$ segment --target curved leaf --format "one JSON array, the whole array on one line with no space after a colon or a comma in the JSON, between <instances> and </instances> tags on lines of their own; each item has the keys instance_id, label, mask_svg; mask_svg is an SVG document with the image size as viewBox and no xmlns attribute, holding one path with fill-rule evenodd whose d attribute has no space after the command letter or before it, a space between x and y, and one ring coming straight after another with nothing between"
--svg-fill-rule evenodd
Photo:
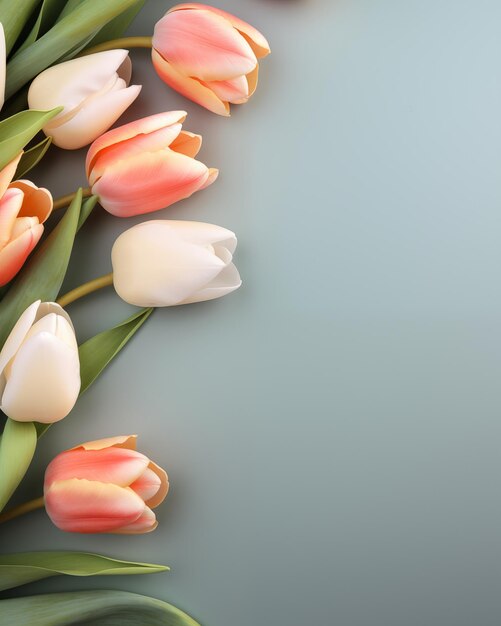
<instances>
[{"instance_id":1,"label":"curved leaf","mask_svg":"<svg viewBox=\"0 0 501 626\"><path fill-rule=\"evenodd\" d=\"M36 448L37 434L35 426L32 422L23 423L7 419L3 434L0 441L0 511L3 509L21 481L25 474L31 462Z\"/></svg>"},{"instance_id":2,"label":"curved leaf","mask_svg":"<svg viewBox=\"0 0 501 626\"><path fill-rule=\"evenodd\" d=\"M37 19L28 36L24 40L23 44L16 50L15 54L18 54L30 45L46 32L52 26L61 10L61 0L43 0L42 4L39 10Z\"/></svg>"},{"instance_id":3,"label":"curved leaf","mask_svg":"<svg viewBox=\"0 0 501 626\"><path fill-rule=\"evenodd\" d=\"M13 46L32 13L41 0L0 0L0 21L3 25L5 33L6 47L7 56Z\"/></svg>"},{"instance_id":4,"label":"curved leaf","mask_svg":"<svg viewBox=\"0 0 501 626\"><path fill-rule=\"evenodd\" d=\"M16 180L25 176L30 170L36 166L46 153L52 141L52 137L45 137L42 141L24 152L17 167L15 177Z\"/></svg>"},{"instance_id":5,"label":"curved leaf","mask_svg":"<svg viewBox=\"0 0 501 626\"><path fill-rule=\"evenodd\" d=\"M153 564L123 561L96 554L79 552L41 552L19 553L0 556L0 590L12 588L31 582L58 575L81 576L147 574L161 572L169 570L166 566Z\"/></svg>"},{"instance_id":6,"label":"curved leaf","mask_svg":"<svg viewBox=\"0 0 501 626\"><path fill-rule=\"evenodd\" d=\"M0 623L18 626L82 626L86 625L99 626L178 626L201 626L188 615L175 607L163 601L134 593L106 590L101 591L58 593L3 600L0 604Z\"/></svg>"}]
</instances>

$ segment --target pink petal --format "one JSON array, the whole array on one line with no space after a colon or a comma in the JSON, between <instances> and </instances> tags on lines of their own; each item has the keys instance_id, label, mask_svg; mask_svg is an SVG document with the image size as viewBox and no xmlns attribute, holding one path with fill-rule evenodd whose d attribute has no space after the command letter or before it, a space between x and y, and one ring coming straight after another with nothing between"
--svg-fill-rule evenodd
<instances>
[{"instance_id":1,"label":"pink petal","mask_svg":"<svg viewBox=\"0 0 501 626\"><path fill-rule=\"evenodd\" d=\"M9 184L14 177L17 167L23 153L22 150L18 155L3 168L0 172L0 198L2 197L7 189Z\"/></svg>"},{"instance_id":2,"label":"pink petal","mask_svg":"<svg viewBox=\"0 0 501 626\"><path fill-rule=\"evenodd\" d=\"M248 73L254 69L257 63L257 59L248 42L231 24L227 19L208 10L170 11L156 24L153 39L153 47L182 74L198 78L205 81L224 80Z\"/></svg>"},{"instance_id":3,"label":"pink petal","mask_svg":"<svg viewBox=\"0 0 501 626\"><path fill-rule=\"evenodd\" d=\"M162 80L173 89L182 95L213 112L219 115L225 116L229 116L229 107L228 103L221 101L212 90L195 79L186 76L177 70L174 66L169 63L153 48L152 51L152 59L155 69Z\"/></svg>"},{"instance_id":4,"label":"pink petal","mask_svg":"<svg viewBox=\"0 0 501 626\"><path fill-rule=\"evenodd\" d=\"M208 187L215 182L219 175L219 170L215 168L209 168L209 174L207 178L207 179L203 185L199 190L202 190Z\"/></svg>"},{"instance_id":5,"label":"pink petal","mask_svg":"<svg viewBox=\"0 0 501 626\"><path fill-rule=\"evenodd\" d=\"M188 197L204 185L209 175L208 169L203 163L177 153L168 148L154 153L144 153L119 162L108 168L92 189L93 194L99 195L101 205L114 216L126 217L147 213L164 208L180 200Z\"/></svg>"},{"instance_id":6,"label":"pink petal","mask_svg":"<svg viewBox=\"0 0 501 626\"><path fill-rule=\"evenodd\" d=\"M136 451L111 446L101 450L84 450L80 449L63 452L54 458L47 468L45 475L45 483L48 487L52 482L74 478L111 483L124 487L128 486L136 481L145 471L149 463L149 459Z\"/></svg>"},{"instance_id":7,"label":"pink petal","mask_svg":"<svg viewBox=\"0 0 501 626\"><path fill-rule=\"evenodd\" d=\"M134 522L122 527L114 532L118 534L141 534L150 532L156 529L158 525L155 514L146 506L141 516Z\"/></svg>"},{"instance_id":8,"label":"pink petal","mask_svg":"<svg viewBox=\"0 0 501 626\"><path fill-rule=\"evenodd\" d=\"M141 498L130 489L100 482L76 479L71 479L54 483L45 490L45 504L47 513L55 525L62 530L69 532L91 533L108 532L113 532L138 520L143 513L145 506Z\"/></svg>"},{"instance_id":9,"label":"pink petal","mask_svg":"<svg viewBox=\"0 0 501 626\"><path fill-rule=\"evenodd\" d=\"M159 476L149 468L146 468L138 478L134 482L129 485L131 489L141 497L145 502L155 496L159 490L161 485L161 481Z\"/></svg>"},{"instance_id":10,"label":"pink petal","mask_svg":"<svg viewBox=\"0 0 501 626\"><path fill-rule=\"evenodd\" d=\"M205 84L221 99L221 100L236 104L244 102L248 99L249 93L249 88L246 76L244 75L225 81L212 81Z\"/></svg>"},{"instance_id":11,"label":"pink petal","mask_svg":"<svg viewBox=\"0 0 501 626\"><path fill-rule=\"evenodd\" d=\"M86 172L88 177L96 159L101 151L108 147L141 134L148 134L160 129L176 124L181 123L185 120L187 113L183 111L170 111L149 116L118 127L107 132L93 142L88 151L86 161Z\"/></svg>"},{"instance_id":12,"label":"pink petal","mask_svg":"<svg viewBox=\"0 0 501 626\"><path fill-rule=\"evenodd\" d=\"M137 435L130 435L126 436L118 436L109 438L105 438L84 443L74 447L73 450L81 449L88 450L99 450L113 446L116 447L125 448L135 450L136 446Z\"/></svg>"},{"instance_id":13,"label":"pink petal","mask_svg":"<svg viewBox=\"0 0 501 626\"><path fill-rule=\"evenodd\" d=\"M209 10L216 14L224 17L245 37L258 58L262 58L270 53L270 47L265 37L255 28L249 24L235 16L218 8L207 6L202 4L192 3L186 3L172 7L169 12L178 10L195 9Z\"/></svg>"},{"instance_id":14,"label":"pink petal","mask_svg":"<svg viewBox=\"0 0 501 626\"><path fill-rule=\"evenodd\" d=\"M20 189L24 194L23 202L19 213L19 217L27 216L38 218L39 223L44 223L51 213L53 206L53 200L50 191L45 188L39 188L30 181L26 180L19 180L12 182L9 186L10 189Z\"/></svg>"},{"instance_id":15,"label":"pink petal","mask_svg":"<svg viewBox=\"0 0 501 626\"><path fill-rule=\"evenodd\" d=\"M202 144L202 136L186 131L182 131L179 135L170 145L171 150L193 158L198 154Z\"/></svg>"},{"instance_id":16,"label":"pink petal","mask_svg":"<svg viewBox=\"0 0 501 626\"><path fill-rule=\"evenodd\" d=\"M27 258L42 236L43 230L43 226L39 224L26 231L19 237L8 244L4 248L0 250L0 286L7 284L17 274L24 264Z\"/></svg>"},{"instance_id":17,"label":"pink petal","mask_svg":"<svg viewBox=\"0 0 501 626\"><path fill-rule=\"evenodd\" d=\"M16 220L21 209L24 197L22 191L13 189L8 189L0 200L0 249L10 241L13 228Z\"/></svg>"},{"instance_id":18,"label":"pink petal","mask_svg":"<svg viewBox=\"0 0 501 626\"><path fill-rule=\"evenodd\" d=\"M169 482L167 473L161 467L154 463L155 462L150 461L148 468L155 473L159 477L160 481L160 487L154 496L149 499L145 501L147 506L153 509L157 507L165 498L169 490Z\"/></svg>"}]
</instances>

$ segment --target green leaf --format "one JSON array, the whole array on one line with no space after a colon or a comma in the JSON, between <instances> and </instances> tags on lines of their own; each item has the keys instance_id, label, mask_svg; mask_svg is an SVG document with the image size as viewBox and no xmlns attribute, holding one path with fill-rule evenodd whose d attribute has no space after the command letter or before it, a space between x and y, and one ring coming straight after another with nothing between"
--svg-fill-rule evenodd
<instances>
[{"instance_id":1,"label":"green leaf","mask_svg":"<svg viewBox=\"0 0 501 626\"><path fill-rule=\"evenodd\" d=\"M34 110L22 111L0 122L0 164L0 170L6 166L33 138L42 128L47 122L61 111L63 107L59 107L48 111L38 111Z\"/></svg>"},{"instance_id":2,"label":"green leaf","mask_svg":"<svg viewBox=\"0 0 501 626\"><path fill-rule=\"evenodd\" d=\"M80 392L81 394L93 383L103 370L125 345L139 329L153 312L153 308L147 308L134 315L115 327L105 331L93 337L84 343L79 348L82 386Z\"/></svg>"},{"instance_id":3,"label":"green leaf","mask_svg":"<svg viewBox=\"0 0 501 626\"><path fill-rule=\"evenodd\" d=\"M24 152L18 165L15 176L16 180L24 177L27 172L34 168L45 155L52 141L52 137L45 137L42 141Z\"/></svg>"},{"instance_id":4,"label":"green leaf","mask_svg":"<svg viewBox=\"0 0 501 626\"><path fill-rule=\"evenodd\" d=\"M4 27L6 44L6 51L8 55L30 16L41 0L0 0L0 21Z\"/></svg>"},{"instance_id":5,"label":"green leaf","mask_svg":"<svg viewBox=\"0 0 501 626\"><path fill-rule=\"evenodd\" d=\"M200 626L191 617L175 607L163 601L133 593L107 590L47 594L0 601L0 623L14 626L82 626L87 625L102 626Z\"/></svg>"},{"instance_id":6,"label":"green leaf","mask_svg":"<svg viewBox=\"0 0 501 626\"><path fill-rule=\"evenodd\" d=\"M0 511L3 509L21 481L25 474L32 460L36 447L37 435L35 425L31 422L17 422L10 419L7 419L2 437L0 441Z\"/></svg>"},{"instance_id":7,"label":"green leaf","mask_svg":"<svg viewBox=\"0 0 501 626\"><path fill-rule=\"evenodd\" d=\"M82 205L81 209L78 223L77 228L77 232L81 228L91 214L99 199L100 198L94 195L88 198Z\"/></svg>"},{"instance_id":8,"label":"green leaf","mask_svg":"<svg viewBox=\"0 0 501 626\"><path fill-rule=\"evenodd\" d=\"M34 77L66 54L81 42L94 33L105 24L136 4L137 0L85 0L74 9L74 10L59 21L44 35L9 61L7 67L6 98L9 98Z\"/></svg>"},{"instance_id":9,"label":"green leaf","mask_svg":"<svg viewBox=\"0 0 501 626\"><path fill-rule=\"evenodd\" d=\"M99 31L97 35L93 38L89 44L89 46L93 46L122 37L144 5L146 0L136 0L135 5L131 7L105 25Z\"/></svg>"},{"instance_id":10,"label":"green leaf","mask_svg":"<svg viewBox=\"0 0 501 626\"><path fill-rule=\"evenodd\" d=\"M23 43L15 53L14 56L29 46L45 33L53 25L61 11L61 0L43 0L42 4L39 11L37 19L30 32Z\"/></svg>"},{"instance_id":11,"label":"green leaf","mask_svg":"<svg viewBox=\"0 0 501 626\"><path fill-rule=\"evenodd\" d=\"M2 346L17 320L27 307L37 300L48 301L54 301L58 294L67 269L79 220L82 194L79 190L60 222L45 241L38 248L21 271L0 303L0 346Z\"/></svg>"},{"instance_id":12,"label":"green leaf","mask_svg":"<svg viewBox=\"0 0 501 626\"><path fill-rule=\"evenodd\" d=\"M81 576L147 574L161 572L169 570L167 566L152 564L123 561L96 554L80 552L34 552L0 555L0 590L4 590L42 579L58 575Z\"/></svg>"}]
</instances>

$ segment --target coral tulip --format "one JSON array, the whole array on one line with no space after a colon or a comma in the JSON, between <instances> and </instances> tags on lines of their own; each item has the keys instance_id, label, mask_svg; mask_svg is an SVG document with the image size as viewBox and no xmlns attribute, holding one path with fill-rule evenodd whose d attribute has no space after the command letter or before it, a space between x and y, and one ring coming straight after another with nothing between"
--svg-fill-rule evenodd
<instances>
[{"instance_id":1,"label":"coral tulip","mask_svg":"<svg viewBox=\"0 0 501 626\"><path fill-rule=\"evenodd\" d=\"M83 444L60 454L49 464L45 473L44 494L46 511L55 525L66 532L136 534L150 532L158 525L153 509L163 501L169 489L168 477L165 471L144 455L136 451L136 435L103 439Z\"/></svg>"},{"instance_id":2,"label":"coral tulip","mask_svg":"<svg viewBox=\"0 0 501 626\"><path fill-rule=\"evenodd\" d=\"M38 301L28 307L20 317L7 339L0 353L0 408L10 418L17 421L35 421L45 423L52 423L61 420L71 411L78 397L81 383L78 347L70 317L58 304Z\"/></svg>"},{"instance_id":3,"label":"coral tulip","mask_svg":"<svg viewBox=\"0 0 501 626\"><path fill-rule=\"evenodd\" d=\"M122 299L134 305L159 307L185 304L219 298L237 289L241 284L240 276L231 258L238 242L233 232L218 226L197 222L183 221L158 220L141 223L131 228L118 237L112 250L113 277L115 290Z\"/></svg>"},{"instance_id":4,"label":"coral tulip","mask_svg":"<svg viewBox=\"0 0 501 626\"><path fill-rule=\"evenodd\" d=\"M155 27L153 39L152 58L155 69L164 82L183 95L217 114L229 116L230 104L246 103L256 89L258 77L258 59L270 54L270 47L263 35L253 27L236 17L222 10L201 4L182 4L171 8Z\"/></svg>"},{"instance_id":5,"label":"coral tulip","mask_svg":"<svg viewBox=\"0 0 501 626\"><path fill-rule=\"evenodd\" d=\"M128 86L131 76L131 63L127 50L117 49L97 53L70 60L51 67L39 74L31 84L28 94L28 102L31 109L47 110L64 105L63 111L49 121L43 129L47 136L51 136L54 144L64 149L76 149L88 145L108 129L116 121L138 96L141 89L138 85Z\"/></svg>"},{"instance_id":6,"label":"coral tulip","mask_svg":"<svg viewBox=\"0 0 501 626\"><path fill-rule=\"evenodd\" d=\"M5 285L17 274L42 235L44 229L43 224L50 214L53 206L52 196L47 189L37 187L31 182L27 180L20 180L12 182L21 153L0 171L0 286Z\"/></svg>"},{"instance_id":7,"label":"coral tulip","mask_svg":"<svg viewBox=\"0 0 501 626\"><path fill-rule=\"evenodd\" d=\"M217 178L218 170L213 169L194 159L200 149L202 140L199 136L181 129L187 114L182 111L173 111L150 116L114 129L104 134L91 145L86 159L86 170L93 194L98 195L102 206L113 215L124 217L155 211L187 197L211 184Z\"/></svg>"}]
</instances>

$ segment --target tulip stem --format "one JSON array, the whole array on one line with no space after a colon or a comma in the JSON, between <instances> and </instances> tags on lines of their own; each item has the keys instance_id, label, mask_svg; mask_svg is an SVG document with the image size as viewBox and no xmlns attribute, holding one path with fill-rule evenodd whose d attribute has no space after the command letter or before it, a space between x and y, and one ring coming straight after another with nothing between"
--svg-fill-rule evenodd
<instances>
[{"instance_id":1,"label":"tulip stem","mask_svg":"<svg viewBox=\"0 0 501 626\"><path fill-rule=\"evenodd\" d=\"M60 297L56 302L62 307L64 307L85 296L105 287L109 286L113 284L113 273L109 273L83 284Z\"/></svg>"},{"instance_id":2,"label":"tulip stem","mask_svg":"<svg viewBox=\"0 0 501 626\"><path fill-rule=\"evenodd\" d=\"M44 498L42 495L41 497L34 499L13 508L0 515L0 524L11 520L15 518L35 510L44 507Z\"/></svg>"},{"instance_id":3,"label":"tulip stem","mask_svg":"<svg viewBox=\"0 0 501 626\"><path fill-rule=\"evenodd\" d=\"M69 205L78 192L74 192L61 197L54 201L53 206L53 210L61 209ZM89 197L93 194L91 188L83 188L82 191L82 197L84 198Z\"/></svg>"},{"instance_id":4,"label":"tulip stem","mask_svg":"<svg viewBox=\"0 0 501 626\"><path fill-rule=\"evenodd\" d=\"M84 56L95 53L119 48L123 49L136 48L145 48L152 49L152 36L137 36L135 37L130 37L120 38L105 42L102 43L82 51L78 56Z\"/></svg>"}]
</instances>

